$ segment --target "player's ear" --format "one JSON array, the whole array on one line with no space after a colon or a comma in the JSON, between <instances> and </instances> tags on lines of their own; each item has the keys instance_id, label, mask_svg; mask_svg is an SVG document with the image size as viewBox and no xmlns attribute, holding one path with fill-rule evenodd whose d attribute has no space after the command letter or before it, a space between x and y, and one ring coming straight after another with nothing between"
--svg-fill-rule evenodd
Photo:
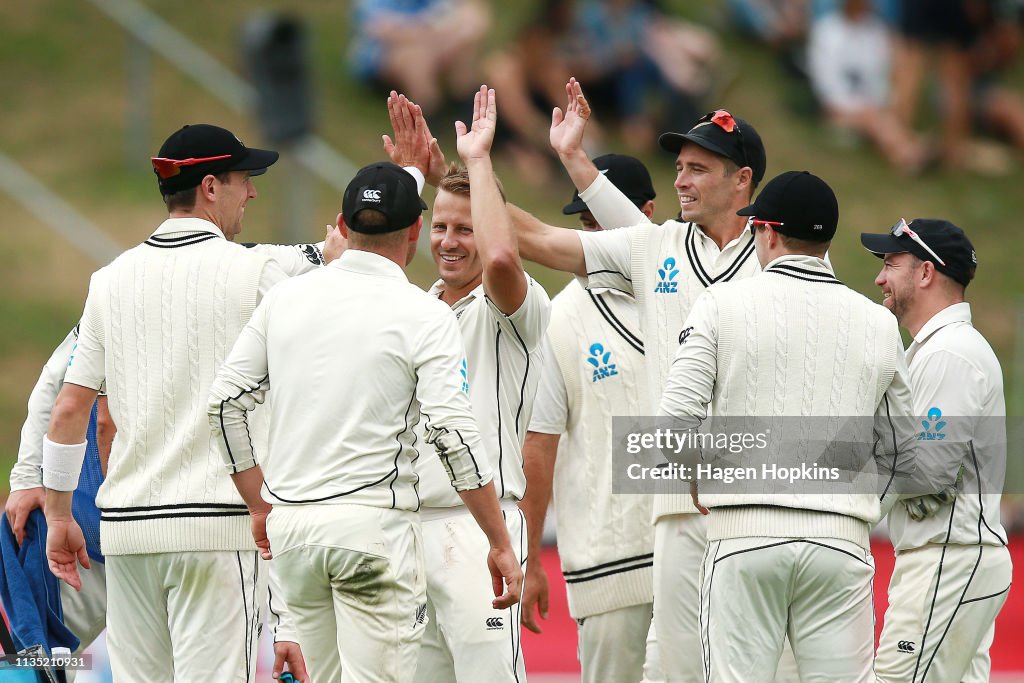
<instances>
[{"instance_id":1,"label":"player's ear","mask_svg":"<svg viewBox=\"0 0 1024 683\"><path fill-rule=\"evenodd\" d=\"M349 237L349 229L347 225L344 220L343 216L340 212L336 218L336 224L343 237L347 240Z\"/></svg>"},{"instance_id":2,"label":"player's ear","mask_svg":"<svg viewBox=\"0 0 1024 683\"><path fill-rule=\"evenodd\" d=\"M753 172L751 168L745 166L738 169L736 173L736 182L738 190L744 190L749 192L752 197L753 191Z\"/></svg>"},{"instance_id":3,"label":"player's ear","mask_svg":"<svg viewBox=\"0 0 1024 683\"><path fill-rule=\"evenodd\" d=\"M653 218L655 208L655 204L654 200L649 200L640 207L641 212L650 219Z\"/></svg>"},{"instance_id":4,"label":"player's ear","mask_svg":"<svg viewBox=\"0 0 1024 683\"><path fill-rule=\"evenodd\" d=\"M937 271L934 263L929 260L922 260L921 267L917 269L918 281L918 286L923 288L929 286L936 281Z\"/></svg>"},{"instance_id":5,"label":"player's ear","mask_svg":"<svg viewBox=\"0 0 1024 683\"><path fill-rule=\"evenodd\" d=\"M414 243L418 242L422 226L423 221L422 216L417 218L416 223L411 226L409 233L409 241Z\"/></svg>"}]
</instances>

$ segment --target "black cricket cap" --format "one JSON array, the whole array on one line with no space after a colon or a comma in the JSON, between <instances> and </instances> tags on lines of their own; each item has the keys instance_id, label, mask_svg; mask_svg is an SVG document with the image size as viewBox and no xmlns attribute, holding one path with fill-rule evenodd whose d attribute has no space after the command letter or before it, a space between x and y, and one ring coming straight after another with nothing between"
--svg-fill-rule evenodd
<instances>
[{"instance_id":1,"label":"black cricket cap","mask_svg":"<svg viewBox=\"0 0 1024 683\"><path fill-rule=\"evenodd\" d=\"M416 181L410 173L390 162L376 162L360 169L345 190L342 207L343 217L350 230L366 234L384 234L409 227L420 217L425 205L420 198ZM364 209L372 209L384 215L386 219L385 224L361 225L357 215Z\"/></svg>"},{"instance_id":2,"label":"black cricket cap","mask_svg":"<svg viewBox=\"0 0 1024 683\"><path fill-rule=\"evenodd\" d=\"M185 125L169 137L162 145L157 156L151 159L161 193L165 195L171 194L197 186L206 175L215 174L231 171L250 171L250 175L260 175L279 159L279 152L246 147L233 133L223 128L207 124Z\"/></svg>"},{"instance_id":3,"label":"black cricket cap","mask_svg":"<svg viewBox=\"0 0 1024 683\"><path fill-rule=\"evenodd\" d=\"M606 176L611 183L621 191L635 204L639 207L648 201L654 199L656 195L648 169L641 161L631 156L615 154L606 154L593 159L593 162L599 171ZM571 202L562 209L563 214L568 215L577 214L589 209L586 204L579 196L579 192L575 190Z\"/></svg>"},{"instance_id":4,"label":"black cricket cap","mask_svg":"<svg viewBox=\"0 0 1024 683\"><path fill-rule=\"evenodd\" d=\"M834 192L824 180L806 171L788 171L770 180L758 195L754 203L736 212L742 216L753 216L762 220L776 222L782 225L772 227L780 233L798 239L817 242L826 242L833 238L837 229L839 213L838 202Z\"/></svg>"},{"instance_id":5,"label":"black cricket cap","mask_svg":"<svg viewBox=\"0 0 1024 683\"><path fill-rule=\"evenodd\" d=\"M962 229L947 220L918 218L909 222L908 226L912 230L944 261L945 265L938 263L935 258L908 235L895 236L891 232L883 234L861 233L861 243L865 248L882 259L886 254L908 252L922 260L932 262L938 270L966 288L974 276L977 265L976 251Z\"/></svg>"},{"instance_id":6,"label":"black cricket cap","mask_svg":"<svg viewBox=\"0 0 1024 683\"><path fill-rule=\"evenodd\" d=\"M691 142L714 153L727 158L740 167L751 167L754 185L759 184L764 176L766 168L766 153L762 140L754 127L742 118L735 117L725 109L704 114L687 133L667 132L658 137L660 146L667 151L677 155L686 142Z\"/></svg>"}]
</instances>

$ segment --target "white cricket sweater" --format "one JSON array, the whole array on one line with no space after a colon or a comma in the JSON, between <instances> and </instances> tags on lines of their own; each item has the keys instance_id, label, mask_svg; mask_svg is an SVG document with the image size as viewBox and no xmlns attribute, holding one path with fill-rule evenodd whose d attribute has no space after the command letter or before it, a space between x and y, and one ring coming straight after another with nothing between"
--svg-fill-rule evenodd
<instances>
[{"instance_id":1,"label":"white cricket sweater","mask_svg":"<svg viewBox=\"0 0 1024 683\"><path fill-rule=\"evenodd\" d=\"M556 379L540 389L530 431L562 435L555 464L553 493L559 554L566 583L570 615L577 619L653 601L653 556L652 495L617 495L612 492L612 417L638 414L648 392L643 346L638 329L635 303L628 296L611 290L591 291L574 279L552 301L552 318L547 332L552 352L545 367L544 384Z\"/></svg>"},{"instance_id":2,"label":"white cricket sweater","mask_svg":"<svg viewBox=\"0 0 1024 683\"><path fill-rule=\"evenodd\" d=\"M215 373L256 306L261 292L285 277L267 257L225 240L219 228L203 219L189 218L166 220L144 243L127 251L92 277L77 345L64 381L98 390L105 380L111 415L117 427L106 478L96 497L101 513L101 548L106 555L168 552L254 549L248 514L214 447L206 415L206 401Z\"/></svg>"},{"instance_id":3,"label":"white cricket sweater","mask_svg":"<svg viewBox=\"0 0 1024 683\"><path fill-rule=\"evenodd\" d=\"M874 417L870 431L849 436L873 447L878 471L909 472L913 466L912 410L907 371L896 319L884 308L841 284L825 261L809 256L785 255L769 263L761 275L742 281L709 287L686 322L690 330L672 365L660 409L662 415L704 419L709 401L713 416ZM701 502L711 509L708 536L710 540L751 536L841 538L867 547L869 530L882 514L878 494L825 486L816 493L722 492L701 495Z\"/></svg>"}]
</instances>

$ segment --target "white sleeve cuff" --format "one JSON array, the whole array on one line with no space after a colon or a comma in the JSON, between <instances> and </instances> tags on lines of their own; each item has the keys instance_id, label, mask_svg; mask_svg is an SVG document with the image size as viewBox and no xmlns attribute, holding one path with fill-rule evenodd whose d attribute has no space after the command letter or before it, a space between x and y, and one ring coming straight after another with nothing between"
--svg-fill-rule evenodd
<instances>
[{"instance_id":1,"label":"white sleeve cuff","mask_svg":"<svg viewBox=\"0 0 1024 683\"><path fill-rule=\"evenodd\" d=\"M44 434L42 455L43 463L43 484L46 488L63 492L73 491L77 488L86 452L87 443L75 444L63 444L52 442Z\"/></svg>"},{"instance_id":2,"label":"white sleeve cuff","mask_svg":"<svg viewBox=\"0 0 1024 683\"><path fill-rule=\"evenodd\" d=\"M404 166L403 169L415 178L417 186L418 194L421 195L424 189L425 183L425 178L422 172L416 166Z\"/></svg>"}]
</instances>

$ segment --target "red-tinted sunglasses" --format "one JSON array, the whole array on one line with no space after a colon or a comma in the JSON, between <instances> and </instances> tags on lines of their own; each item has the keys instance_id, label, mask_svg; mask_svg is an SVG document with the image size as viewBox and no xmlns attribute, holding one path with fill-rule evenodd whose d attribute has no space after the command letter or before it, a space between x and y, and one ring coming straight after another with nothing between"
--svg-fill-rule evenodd
<instances>
[{"instance_id":1,"label":"red-tinted sunglasses","mask_svg":"<svg viewBox=\"0 0 1024 683\"><path fill-rule=\"evenodd\" d=\"M755 233L758 227L770 227L775 228L784 226L784 222L774 221L759 219L755 217L750 220L750 229L752 234Z\"/></svg>"},{"instance_id":2,"label":"red-tinted sunglasses","mask_svg":"<svg viewBox=\"0 0 1024 683\"><path fill-rule=\"evenodd\" d=\"M721 129L727 133L736 133L739 139L740 150L742 155L743 163L744 167L751 167L748 159L742 129L731 113L724 109L720 109L705 115L698 123L709 121L718 125Z\"/></svg>"},{"instance_id":3,"label":"red-tinted sunglasses","mask_svg":"<svg viewBox=\"0 0 1024 683\"><path fill-rule=\"evenodd\" d=\"M156 157L151 158L152 165L161 179L165 179L173 177L181 173L181 167L188 166L231 158L231 154L200 158L190 158L179 160Z\"/></svg>"}]
</instances>

